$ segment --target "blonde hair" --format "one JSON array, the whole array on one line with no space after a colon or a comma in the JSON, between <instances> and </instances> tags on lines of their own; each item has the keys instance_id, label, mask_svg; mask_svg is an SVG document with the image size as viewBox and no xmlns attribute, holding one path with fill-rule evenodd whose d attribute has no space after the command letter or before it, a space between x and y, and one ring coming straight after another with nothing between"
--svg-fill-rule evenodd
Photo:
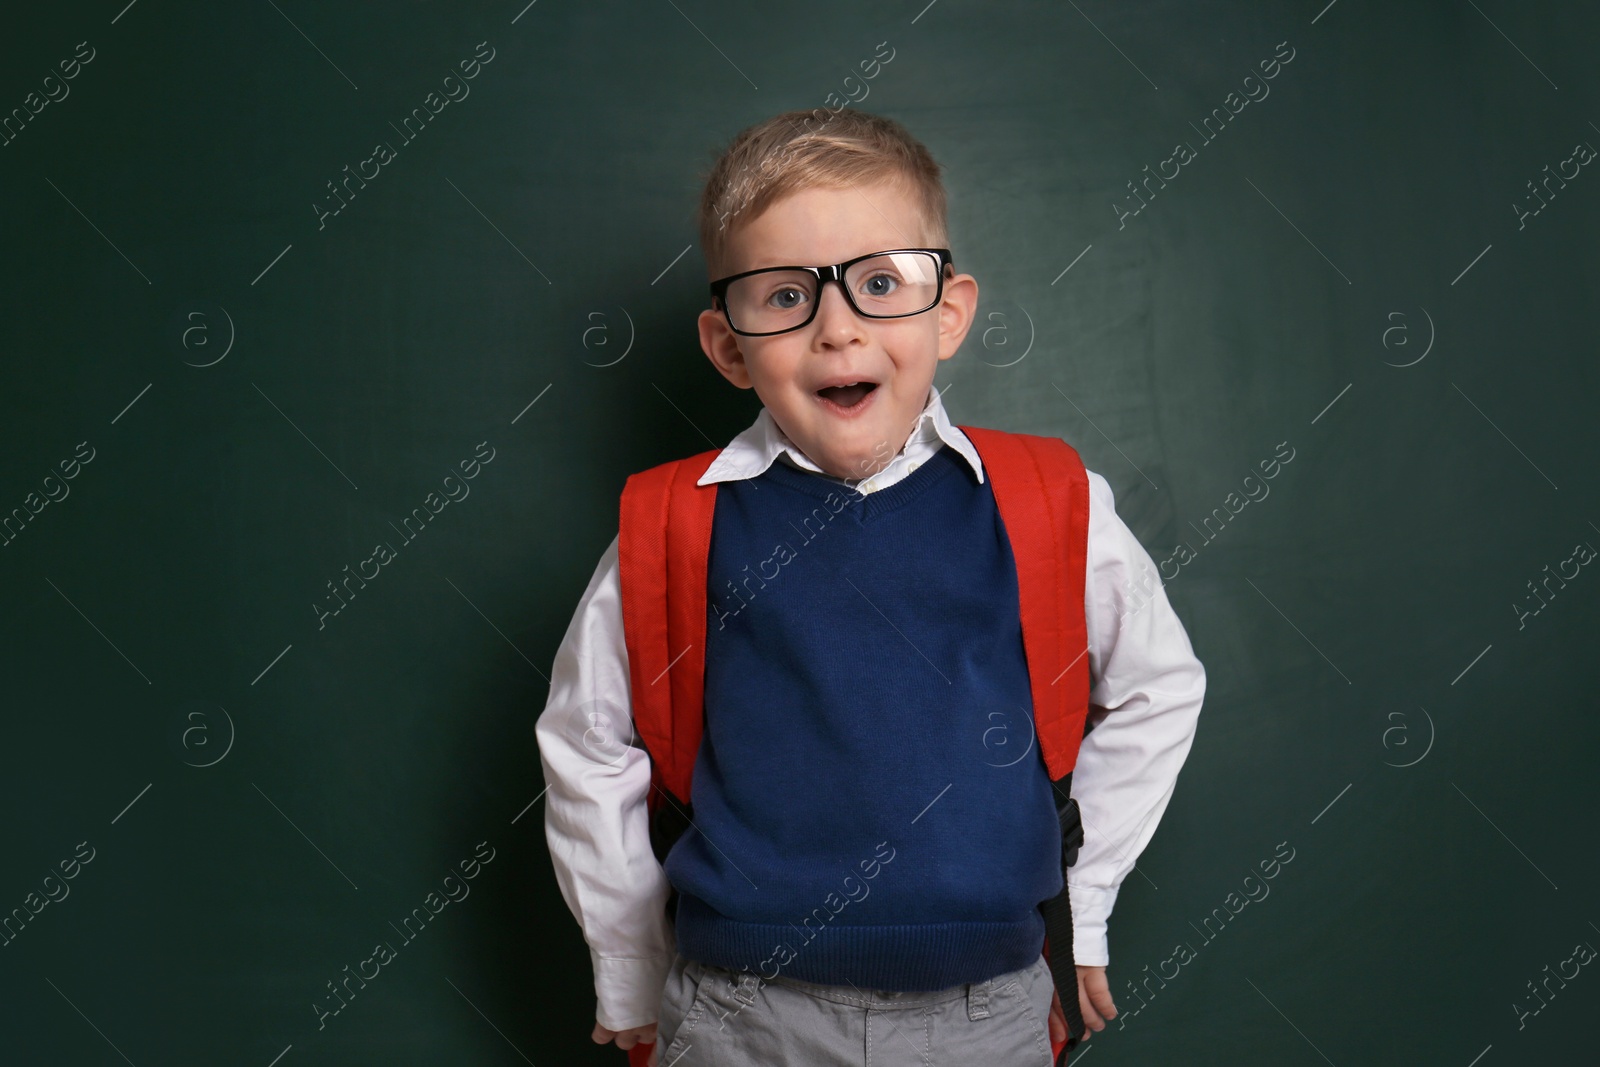
<instances>
[{"instance_id":1,"label":"blonde hair","mask_svg":"<svg viewBox=\"0 0 1600 1067\"><path fill-rule=\"evenodd\" d=\"M926 147L893 119L845 107L834 113L825 108L787 111L740 131L721 154L706 176L696 220L703 254L711 277L721 276L731 231L741 222L758 217L770 204L788 194L812 187L836 188L896 180L916 201L932 247L948 247L947 201L940 168Z\"/></svg>"}]
</instances>

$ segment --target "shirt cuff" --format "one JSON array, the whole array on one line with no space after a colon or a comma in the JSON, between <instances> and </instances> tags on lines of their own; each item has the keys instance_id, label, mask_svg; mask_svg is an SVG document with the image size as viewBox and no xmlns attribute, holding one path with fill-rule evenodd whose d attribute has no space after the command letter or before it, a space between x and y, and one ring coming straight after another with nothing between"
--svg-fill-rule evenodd
<instances>
[{"instance_id":1,"label":"shirt cuff","mask_svg":"<svg viewBox=\"0 0 1600 1067\"><path fill-rule=\"evenodd\" d=\"M1073 924L1073 952L1075 965L1106 967L1109 962L1107 923L1113 908L1118 890L1075 885L1069 881L1068 888Z\"/></svg>"},{"instance_id":2,"label":"shirt cuff","mask_svg":"<svg viewBox=\"0 0 1600 1067\"><path fill-rule=\"evenodd\" d=\"M660 1004L668 974L674 958L672 954L650 957L624 958L600 956L591 949L590 954L594 972L597 1001L596 1022L614 1032L648 1025L658 1021Z\"/></svg>"}]
</instances>

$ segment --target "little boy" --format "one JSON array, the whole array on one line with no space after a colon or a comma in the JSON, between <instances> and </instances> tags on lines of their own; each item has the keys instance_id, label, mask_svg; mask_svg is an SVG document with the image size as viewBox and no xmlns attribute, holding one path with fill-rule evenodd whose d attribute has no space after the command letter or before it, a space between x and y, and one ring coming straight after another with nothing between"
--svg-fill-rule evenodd
<instances>
[{"instance_id":1,"label":"little boy","mask_svg":"<svg viewBox=\"0 0 1600 1067\"><path fill-rule=\"evenodd\" d=\"M975 278L954 272L938 163L899 123L845 107L819 125L791 111L742 131L710 171L699 212L700 238L714 293L699 319L700 345L717 370L738 388L754 388L764 407L750 426L705 465L695 485L713 487L703 647L666 664L660 679L629 674L641 595L615 539L602 556L554 659L549 699L536 730L546 783L546 835L562 894L592 951L598 1041L662 1067L821 1063L1049 1064L1068 1034L1045 951L1040 905L1063 890L1061 829L1034 721L1019 622L1019 531L1001 522L998 470L948 418L931 379L973 324L979 295ZM1072 779L1085 836L1067 880L1078 1007L1088 1028L1117 1016L1105 975L1107 921L1122 881L1154 833L1194 736L1206 675L1158 580L1150 557L1116 513L1106 480L1088 471L1081 630L1092 688ZM648 804L653 754L632 727L633 691L703 661L704 733L694 765L687 830L658 862Z\"/></svg>"}]
</instances>

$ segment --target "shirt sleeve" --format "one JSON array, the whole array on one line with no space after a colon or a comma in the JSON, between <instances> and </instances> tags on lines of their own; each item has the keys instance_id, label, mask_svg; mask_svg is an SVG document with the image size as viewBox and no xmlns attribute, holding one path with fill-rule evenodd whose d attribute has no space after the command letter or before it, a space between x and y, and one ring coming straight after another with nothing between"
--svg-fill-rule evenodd
<instances>
[{"instance_id":1,"label":"shirt sleeve","mask_svg":"<svg viewBox=\"0 0 1600 1067\"><path fill-rule=\"evenodd\" d=\"M1115 511L1113 491L1104 477L1091 471L1085 601L1091 676L1089 731L1081 742L1072 785L1084 823L1084 841L1067 877L1074 927L1075 963L1105 967L1109 961L1107 923L1120 887L1151 838L1168 803L1194 737L1205 689L1205 673L1169 600L1152 559Z\"/></svg>"},{"instance_id":2,"label":"shirt sleeve","mask_svg":"<svg viewBox=\"0 0 1600 1067\"><path fill-rule=\"evenodd\" d=\"M621 612L617 538L601 557L554 658L548 701L535 727L545 784L545 830L556 879L591 951L599 1025L619 1031L657 1021L660 1001L675 950L674 933L665 907L670 885L649 841L647 798L651 775L650 759L633 726L628 666Z\"/></svg>"}]
</instances>

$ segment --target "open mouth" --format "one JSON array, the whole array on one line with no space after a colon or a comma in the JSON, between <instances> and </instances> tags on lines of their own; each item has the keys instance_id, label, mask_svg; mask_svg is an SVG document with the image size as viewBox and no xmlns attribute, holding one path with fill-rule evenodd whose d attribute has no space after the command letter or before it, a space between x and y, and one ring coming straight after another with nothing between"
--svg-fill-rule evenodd
<instances>
[{"instance_id":1,"label":"open mouth","mask_svg":"<svg viewBox=\"0 0 1600 1067\"><path fill-rule=\"evenodd\" d=\"M858 382L849 384L825 387L816 391L816 395L846 410L854 408L876 389L878 382Z\"/></svg>"}]
</instances>

